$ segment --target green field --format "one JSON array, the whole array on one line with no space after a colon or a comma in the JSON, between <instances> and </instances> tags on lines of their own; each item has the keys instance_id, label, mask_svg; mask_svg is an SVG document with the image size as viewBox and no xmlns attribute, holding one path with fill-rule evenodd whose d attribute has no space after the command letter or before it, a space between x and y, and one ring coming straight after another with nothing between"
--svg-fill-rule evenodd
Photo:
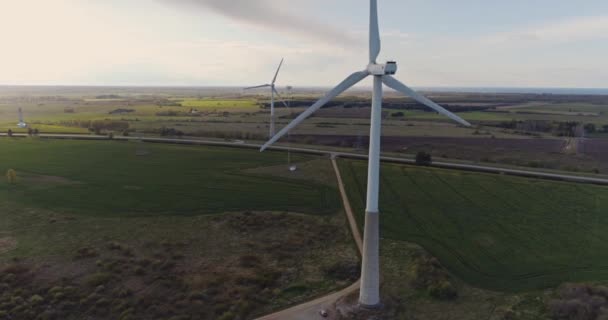
<instances>
[{"instance_id":1,"label":"green field","mask_svg":"<svg viewBox=\"0 0 608 320\"><path fill-rule=\"evenodd\" d=\"M8 199L19 202L25 206L34 206L72 211L80 214L131 215L183 214L188 215L249 210L295 211L303 213L325 214L335 212L339 207L339 202L335 189L307 181L295 181L284 178L244 173L246 169L285 163L285 155L281 153L263 153L230 149L155 145L145 146L151 153L146 156L136 156L137 143L40 141L23 139L12 140L1 139L0 171L4 173L11 167L24 176L24 182L12 187L0 182L0 201ZM296 160L303 161L312 159L298 156Z\"/></svg>"},{"instance_id":2,"label":"green field","mask_svg":"<svg viewBox=\"0 0 608 320\"><path fill-rule=\"evenodd\" d=\"M599 186L554 182L496 175L490 175L384 164L382 171L381 189L382 235L385 239L409 241L422 245L458 276L467 282L484 288L513 291L551 287L566 281L593 281L608 280L608 215L608 188ZM340 165L353 207L359 214L364 211L366 163L354 161L341 161Z\"/></svg>"},{"instance_id":3,"label":"green field","mask_svg":"<svg viewBox=\"0 0 608 320\"><path fill-rule=\"evenodd\" d=\"M226 100L204 99L187 99L180 102L183 107L194 108L199 109L199 111L255 111L259 109L259 105L256 100L242 99Z\"/></svg>"},{"instance_id":4,"label":"green field","mask_svg":"<svg viewBox=\"0 0 608 320\"><path fill-rule=\"evenodd\" d=\"M586 114L593 115L601 115L607 112L608 108L606 105L585 103L551 103L535 102L525 103L525 104L502 108L501 109L513 112L535 112L550 113L568 115Z\"/></svg>"},{"instance_id":5,"label":"green field","mask_svg":"<svg viewBox=\"0 0 608 320\"><path fill-rule=\"evenodd\" d=\"M1 138L0 176L0 319L73 319L251 319L344 287L357 279L358 257L346 226L329 160L321 157L293 155L292 160L301 168L295 175L288 172L285 153L261 153L256 150L182 146L111 141L99 142ZM4 175L10 167L17 171L18 184L9 184Z\"/></svg>"}]
</instances>

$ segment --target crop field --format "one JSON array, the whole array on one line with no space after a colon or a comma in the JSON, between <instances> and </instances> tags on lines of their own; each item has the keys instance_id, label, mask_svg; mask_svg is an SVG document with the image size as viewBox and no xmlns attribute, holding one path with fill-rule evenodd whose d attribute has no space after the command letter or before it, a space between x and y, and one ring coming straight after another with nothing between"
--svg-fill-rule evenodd
<instances>
[{"instance_id":1,"label":"crop field","mask_svg":"<svg viewBox=\"0 0 608 320\"><path fill-rule=\"evenodd\" d=\"M509 291L527 290L552 287L568 281L595 281L608 280L608 236L605 231L608 226L608 187L545 181L496 175L490 175L386 164L382 168L381 191L382 236L387 239L413 242L421 245L440 260L448 269L468 283L485 288ZM366 163L356 161L341 161L340 165L346 185L349 186L349 196L361 222L363 218L366 174Z\"/></svg>"},{"instance_id":2,"label":"crop field","mask_svg":"<svg viewBox=\"0 0 608 320\"><path fill-rule=\"evenodd\" d=\"M608 106L601 104L577 103L552 103L533 102L529 103L502 108L499 109L504 110L508 110L512 112L539 112L569 115L587 114L590 115L601 115L608 111Z\"/></svg>"},{"instance_id":3,"label":"crop field","mask_svg":"<svg viewBox=\"0 0 608 320\"><path fill-rule=\"evenodd\" d=\"M213 111L211 110L220 111L257 111L260 107L256 100L242 99L227 100L204 99L187 99L180 102L183 107L200 109L198 110L203 111Z\"/></svg>"},{"instance_id":4,"label":"crop field","mask_svg":"<svg viewBox=\"0 0 608 320\"><path fill-rule=\"evenodd\" d=\"M3 151L0 155L0 171L5 172L10 168L31 175L34 181L41 176L59 177L66 182L52 185L40 193L37 185L22 184L10 189L12 199L24 204L73 210L80 213L105 214L184 214L188 215L246 210L284 210L319 214L335 212L339 205L335 190L309 182L301 181L295 182L285 178L265 177L244 173L243 170L285 162L284 154L261 154L253 150L248 152L232 149L189 148L170 146L145 146L150 149L150 155L138 157L136 153L137 143L105 143L17 140L2 139L0 145ZM7 184L0 184L0 192L9 190ZM237 201L230 195L238 195Z\"/></svg>"},{"instance_id":5,"label":"crop field","mask_svg":"<svg viewBox=\"0 0 608 320\"><path fill-rule=\"evenodd\" d=\"M32 319L39 315L49 319L166 319L174 317L201 319L249 319L348 285L358 278L358 257L346 226L329 161L318 157L293 155L292 161L299 163L300 172L292 176L288 171L284 153L263 153L226 148L189 147L120 142L83 142L1 138L0 170L3 175L0 181L0 319ZM17 171L17 184L9 184L4 175L9 168Z\"/></svg>"}]
</instances>

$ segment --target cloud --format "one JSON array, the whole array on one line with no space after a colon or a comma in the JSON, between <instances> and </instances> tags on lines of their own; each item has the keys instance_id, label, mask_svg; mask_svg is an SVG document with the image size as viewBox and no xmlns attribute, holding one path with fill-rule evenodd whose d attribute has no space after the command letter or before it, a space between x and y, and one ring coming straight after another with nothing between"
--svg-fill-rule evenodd
<instances>
[{"instance_id":1,"label":"cloud","mask_svg":"<svg viewBox=\"0 0 608 320\"><path fill-rule=\"evenodd\" d=\"M311 18L306 18L301 15L289 11L287 2L281 2L273 0L182 0L160 0L167 4L176 5L185 9L195 9L207 11L210 10L225 17L229 18L241 23L279 33L298 36L332 45L336 44L350 46L355 46L361 44L349 34L348 30L341 30L327 24Z\"/></svg>"}]
</instances>

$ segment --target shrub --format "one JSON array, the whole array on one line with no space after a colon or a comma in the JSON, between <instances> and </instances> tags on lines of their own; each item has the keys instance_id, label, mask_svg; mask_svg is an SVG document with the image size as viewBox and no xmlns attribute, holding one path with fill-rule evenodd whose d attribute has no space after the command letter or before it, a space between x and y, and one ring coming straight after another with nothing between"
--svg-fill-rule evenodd
<instances>
[{"instance_id":1,"label":"shrub","mask_svg":"<svg viewBox=\"0 0 608 320\"><path fill-rule=\"evenodd\" d=\"M89 276L86 280L87 284L93 287L97 287L103 284L105 284L111 280L111 276L109 273L99 272Z\"/></svg>"},{"instance_id":2,"label":"shrub","mask_svg":"<svg viewBox=\"0 0 608 320\"><path fill-rule=\"evenodd\" d=\"M431 154L422 151L417 153L415 162L416 162L417 165L426 166L428 166L432 164L432 158Z\"/></svg>"},{"instance_id":3,"label":"shrub","mask_svg":"<svg viewBox=\"0 0 608 320\"><path fill-rule=\"evenodd\" d=\"M353 262L337 262L324 270L327 276L333 279L342 280L348 280L353 281L359 278L360 274L360 268L358 264Z\"/></svg>"},{"instance_id":4,"label":"shrub","mask_svg":"<svg viewBox=\"0 0 608 320\"><path fill-rule=\"evenodd\" d=\"M253 268L258 266L261 262L260 258L256 256L250 255L244 255L239 258L239 263L241 267L246 268Z\"/></svg>"},{"instance_id":5,"label":"shrub","mask_svg":"<svg viewBox=\"0 0 608 320\"><path fill-rule=\"evenodd\" d=\"M75 258L78 259L83 259L96 257L99 255L97 251L91 248L85 247L83 248L78 249Z\"/></svg>"},{"instance_id":6,"label":"shrub","mask_svg":"<svg viewBox=\"0 0 608 320\"><path fill-rule=\"evenodd\" d=\"M236 318L236 316L233 312L229 311L227 311L218 318L218 320L232 320Z\"/></svg>"},{"instance_id":7,"label":"shrub","mask_svg":"<svg viewBox=\"0 0 608 320\"><path fill-rule=\"evenodd\" d=\"M414 261L412 285L416 288L426 291L431 297L442 300L451 300L458 297L457 289L450 280L450 276L447 271L436 258L426 255L422 255Z\"/></svg>"},{"instance_id":8,"label":"shrub","mask_svg":"<svg viewBox=\"0 0 608 320\"><path fill-rule=\"evenodd\" d=\"M456 289L451 282L446 280L442 280L431 285L428 289L431 296L437 299L444 300L450 300L454 299L458 297L458 293Z\"/></svg>"},{"instance_id":9,"label":"shrub","mask_svg":"<svg viewBox=\"0 0 608 320\"><path fill-rule=\"evenodd\" d=\"M43 302L44 300L44 298L39 295L35 295L31 297L30 296L29 302L33 305L37 305Z\"/></svg>"},{"instance_id":10,"label":"shrub","mask_svg":"<svg viewBox=\"0 0 608 320\"><path fill-rule=\"evenodd\" d=\"M17 183L17 174L15 170L13 169L9 169L6 174L7 181L8 183L13 185Z\"/></svg>"}]
</instances>

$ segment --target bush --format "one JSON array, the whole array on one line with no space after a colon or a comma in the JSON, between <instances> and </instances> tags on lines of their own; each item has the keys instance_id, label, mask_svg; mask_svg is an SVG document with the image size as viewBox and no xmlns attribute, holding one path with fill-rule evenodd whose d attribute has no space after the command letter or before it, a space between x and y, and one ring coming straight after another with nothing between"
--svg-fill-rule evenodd
<instances>
[{"instance_id":1,"label":"bush","mask_svg":"<svg viewBox=\"0 0 608 320\"><path fill-rule=\"evenodd\" d=\"M352 281L357 280L360 276L360 267L358 263L352 262L337 262L325 269L325 274L330 278L340 280L348 280Z\"/></svg>"},{"instance_id":2,"label":"bush","mask_svg":"<svg viewBox=\"0 0 608 320\"><path fill-rule=\"evenodd\" d=\"M239 258L239 263L241 267L246 268L254 268L260 265L261 261L259 257L251 255L244 255Z\"/></svg>"},{"instance_id":3,"label":"bush","mask_svg":"<svg viewBox=\"0 0 608 320\"><path fill-rule=\"evenodd\" d=\"M236 318L236 316L233 312L229 311L227 311L218 318L218 320L232 320Z\"/></svg>"},{"instance_id":4,"label":"bush","mask_svg":"<svg viewBox=\"0 0 608 320\"><path fill-rule=\"evenodd\" d=\"M433 284L428 288L429 294L433 297L437 299L444 300L450 300L454 299L458 297L458 293L456 289L451 282L447 281L448 280L444 280Z\"/></svg>"},{"instance_id":5,"label":"bush","mask_svg":"<svg viewBox=\"0 0 608 320\"><path fill-rule=\"evenodd\" d=\"M452 300L458 297L457 288L452 283L449 275L447 271L436 258L426 255L416 258L413 268L413 274L412 285L418 289L425 290L432 298L443 300Z\"/></svg>"},{"instance_id":6,"label":"bush","mask_svg":"<svg viewBox=\"0 0 608 320\"><path fill-rule=\"evenodd\" d=\"M29 302L33 305L37 305L43 302L44 300L44 298L39 295L35 295L31 297L30 296Z\"/></svg>"},{"instance_id":7,"label":"bush","mask_svg":"<svg viewBox=\"0 0 608 320\"><path fill-rule=\"evenodd\" d=\"M86 280L87 284L93 287L97 287L104 284L108 283L111 279L111 275L109 273L99 272L89 276Z\"/></svg>"},{"instance_id":8,"label":"bush","mask_svg":"<svg viewBox=\"0 0 608 320\"><path fill-rule=\"evenodd\" d=\"M566 319L586 320L599 319L608 319L608 303L607 299L608 295L608 288L604 286L593 286L586 284L567 284L560 287L557 293L557 297L549 302L547 308L552 318L557 320Z\"/></svg>"},{"instance_id":9,"label":"bush","mask_svg":"<svg viewBox=\"0 0 608 320\"><path fill-rule=\"evenodd\" d=\"M17 174L15 170L11 169L9 169L6 174L7 180L8 183L13 185L17 183Z\"/></svg>"},{"instance_id":10,"label":"bush","mask_svg":"<svg viewBox=\"0 0 608 320\"><path fill-rule=\"evenodd\" d=\"M431 154L422 151L417 153L415 163L416 161L416 165L427 166L431 165L432 163L432 158Z\"/></svg>"}]
</instances>

